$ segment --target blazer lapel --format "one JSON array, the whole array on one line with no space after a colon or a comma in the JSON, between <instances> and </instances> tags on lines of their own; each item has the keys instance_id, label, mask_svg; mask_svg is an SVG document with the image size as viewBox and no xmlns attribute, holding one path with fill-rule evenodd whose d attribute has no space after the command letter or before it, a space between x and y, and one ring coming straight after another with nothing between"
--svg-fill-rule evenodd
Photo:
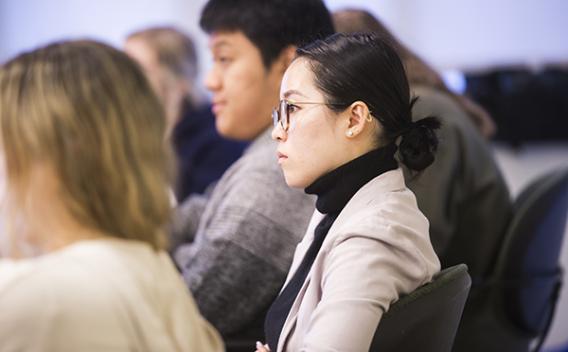
<instances>
[{"instance_id":1,"label":"blazer lapel","mask_svg":"<svg viewBox=\"0 0 568 352\"><path fill-rule=\"evenodd\" d=\"M305 294L307 288L311 280L311 276L309 273L296 297L285 322L280 335L278 342L278 348L277 352L282 352L284 349L284 347L288 341L288 337L295 327L297 321L300 304Z\"/></svg>"}]
</instances>

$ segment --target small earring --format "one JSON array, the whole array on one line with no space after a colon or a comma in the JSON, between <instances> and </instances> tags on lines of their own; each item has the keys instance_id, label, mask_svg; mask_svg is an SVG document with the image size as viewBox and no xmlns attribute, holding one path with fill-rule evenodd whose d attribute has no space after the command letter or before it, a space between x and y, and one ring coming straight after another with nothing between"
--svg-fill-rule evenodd
<instances>
[{"instance_id":1,"label":"small earring","mask_svg":"<svg viewBox=\"0 0 568 352\"><path fill-rule=\"evenodd\" d=\"M348 130L346 134L348 137L352 137L354 132L352 130Z\"/></svg>"},{"instance_id":2,"label":"small earring","mask_svg":"<svg viewBox=\"0 0 568 352\"><path fill-rule=\"evenodd\" d=\"M366 119L368 122L372 122L372 118L370 114L368 114L366 118Z\"/></svg>"}]
</instances>

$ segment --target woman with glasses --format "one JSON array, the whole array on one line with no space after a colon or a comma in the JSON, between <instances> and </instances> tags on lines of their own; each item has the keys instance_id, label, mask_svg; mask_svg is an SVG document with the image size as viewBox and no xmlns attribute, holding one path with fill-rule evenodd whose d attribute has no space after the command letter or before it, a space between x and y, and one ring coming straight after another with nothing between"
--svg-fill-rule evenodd
<instances>
[{"instance_id":1,"label":"woman with glasses","mask_svg":"<svg viewBox=\"0 0 568 352\"><path fill-rule=\"evenodd\" d=\"M167 191L169 182L169 151L164 140L165 125L162 108L141 71L126 55L106 45L90 41L56 43L21 55L0 67L0 171L6 180L5 195L0 207L0 351L223 351L218 333L200 316L190 294L164 248L164 230L169 219L170 203Z\"/></svg>"},{"instance_id":2,"label":"woman with glasses","mask_svg":"<svg viewBox=\"0 0 568 352\"><path fill-rule=\"evenodd\" d=\"M273 114L274 124L272 136L278 143L278 160L288 185L317 196L316 209L303 240L298 246L286 283L267 314L265 323L266 345L257 344L257 351L367 351L382 316L399 297L430 281L440 266L429 239L428 222L419 210L413 193L406 188L398 160L417 173L433 162L438 139L433 131L441 126L435 117L428 117L415 122L411 121L411 108L416 99L411 99L403 65L393 48L381 39L367 34L347 35L337 34L322 41L318 41L298 50L296 59L286 71L281 86L281 102Z\"/></svg>"}]
</instances>

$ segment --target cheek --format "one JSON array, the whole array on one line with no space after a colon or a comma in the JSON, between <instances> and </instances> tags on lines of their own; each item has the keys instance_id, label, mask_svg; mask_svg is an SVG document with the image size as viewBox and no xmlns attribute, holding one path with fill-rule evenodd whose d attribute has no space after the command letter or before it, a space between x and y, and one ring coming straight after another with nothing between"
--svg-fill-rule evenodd
<instances>
[{"instance_id":1,"label":"cheek","mask_svg":"<svg viewBox=\"0 0 568 352\"><path fill-rule=\"evenodd\" d=\"M231 115L235 115L237 119L241 117L244 119L249 120L259 113L259 107L266 98L266 92L263 85L265 77L260 73L240 64L230 68L224 78L225 86L225 95L228 104L227 108L231 113Z\"/></svg>"},{"instance_id":2,"label":"cheek","mask_svg":"<svg viewBox=\"0 0 568 352\"><path fill-rule=\"evenodd\" d=\"M262 96L262 88L263 76L256 70L250 68L243 63L236 63L228 69L225 80L226 93L234 106L238 106L242 108L249 106L255 106L258 102L258 100L250 100L251 98L258 99L259 96Z\"/></svg>"},{"instance_id":3,"label":"cheek","mask_svg":"<svg viewBox=\"0 0 568 352\"><path fill-rule=\"evenodd\" d=\"M221 121L217 123L220 132L226 136L238 139L245 139L249 140L256 137L260 133L271 125L271 116L272 108L277 102L278 96L277 87L272 87L263 66L251 67L251 64L245 66L235 63L228 71L224 79L225 88L223 94L226 99L227 103L225 111L219 116Z\"/></svg>"},{"instance_id":4,"label":"cheek","mask_svg":"<svg viewBox=\"0 0 568 352\"><path fill-rule=\"evenodd\" d=\"M334 168L335 160L334 136L332 131L329 126L314 123L309 126L308 125L300 126L293 132L299 132L296 134L291 133L287 142L290 146L290 159L289 168L284 170L287 175L287 181L293 182L295 187L306 187L320 177Z\"/></svg>"},{"instance_id":5,"label":"cheek","mask_svg":"<svg viewBox=\"0 0 568 352\"><path fill-rule=\"evenodd\" d=\"M164 78L158 70L154 69L147 69L145 73L152 89L153 89L155 93L162 102L163 104L166 100L167 92L167 85Z\"/></svg>"}]
</instances>

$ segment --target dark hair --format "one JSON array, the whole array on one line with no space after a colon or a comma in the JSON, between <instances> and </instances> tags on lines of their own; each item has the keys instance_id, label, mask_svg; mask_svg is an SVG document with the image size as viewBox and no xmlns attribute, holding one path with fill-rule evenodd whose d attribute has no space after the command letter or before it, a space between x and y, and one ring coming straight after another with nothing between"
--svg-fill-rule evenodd
<instances>
[{"instance_id":1,"label":"dark hair","mask_svg":"<svg viewBox=\"0 0 568 352\"><path fill-rule=\"evenodd\" d=\"M200 22L201 28L208 33L219 31L240 31L259 49L265 67L268 68L287 45L301 46L317 39L322 39L334 33L331 16L324 3L320 0L209 0L202 11Z\"/></svg>"},{"instance_id":2,"label":"dark hair","mask_svg":"<svg viewBox=\"0 0 568 352\"><path fill-rule=\"evenodd\" d=\"M334 13L332 17L337 32L346 33L372 32L386 39L394 47L401 58L406 70L409 83L431 87L448 95L469 115L471 119L485 137L490 137L496 132L496 127L489 113L482 107L470 99L463 95L458 95L454 93L447 87L442 78L433 68L415 53L398 41L389 29L368 11L357 9L345 9Z\"/></svg>"},{"instance_id":3,"label":"dark hair","mask_svg":"<svg viewBox=\"0 0 568 352\"><path fill-rule=\"evenodd\" d=\"M329 108L337 112L342 111L355 101L362 101L368 106L372 116L380 122L383 128L382 143L395 143L398 137L402 137L399 146L399 154L402 163L412 171L421 171L433 162L438 140L434 130L440 127L439 119L432 116L413 122L411 113L413 105L418 98L410 98L409 86L402 63L395 49L383 38L370 34L361 33L348 35L338 33L324 40L320 40L297 50L298 57L308 59L314 74L316 86L322 91L328 103L332 103Z\"/></svg>"}]
</instances>

